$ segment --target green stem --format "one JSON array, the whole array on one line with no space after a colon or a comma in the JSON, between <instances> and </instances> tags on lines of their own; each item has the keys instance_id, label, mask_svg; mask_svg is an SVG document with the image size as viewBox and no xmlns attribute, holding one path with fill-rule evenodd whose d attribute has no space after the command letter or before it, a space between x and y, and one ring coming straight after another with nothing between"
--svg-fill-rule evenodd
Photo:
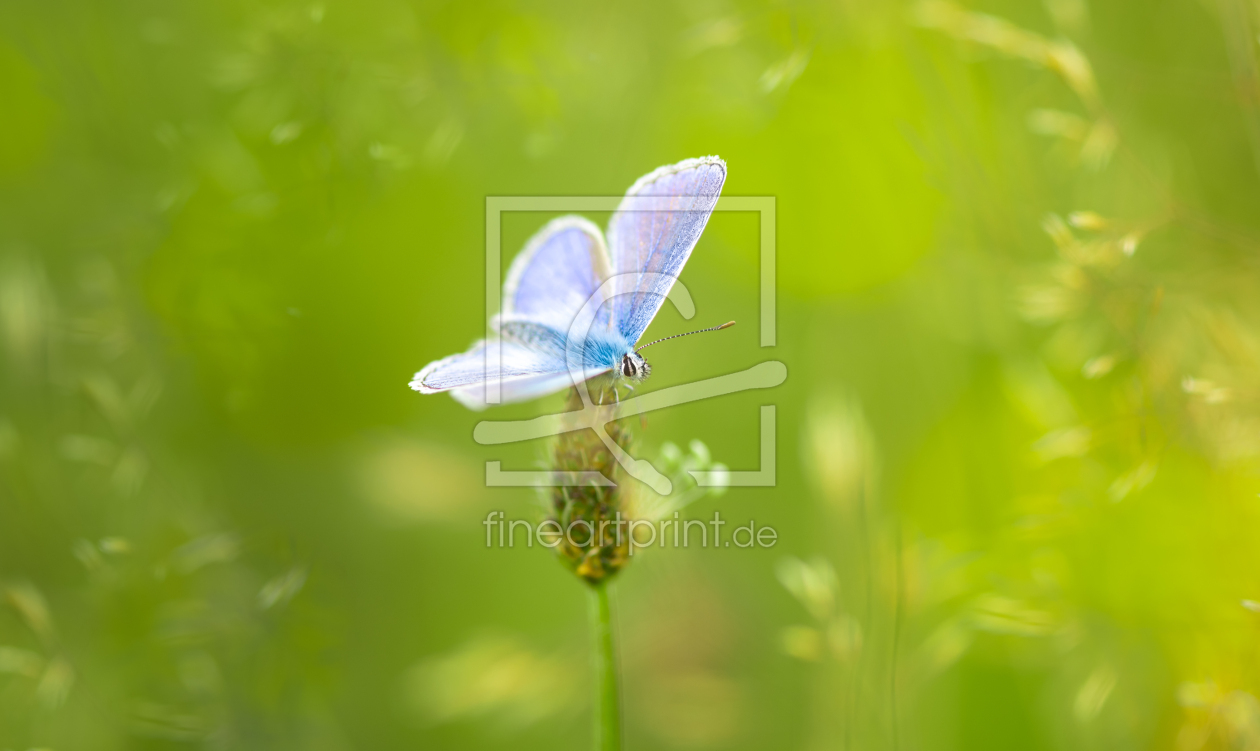
<instances>
[{"instance_id":1,"label":"green stem","mask_svg":"<svg viewBox=\"0 0 1260 751\"><path fill-rule=\"evenodd\" d=\"M619 751L621 747L621 722L618 671L607 581L591 585L590 613L592 653L595 683L594 724L594 748L598 751Z\"/></svg>"}]
</instances>

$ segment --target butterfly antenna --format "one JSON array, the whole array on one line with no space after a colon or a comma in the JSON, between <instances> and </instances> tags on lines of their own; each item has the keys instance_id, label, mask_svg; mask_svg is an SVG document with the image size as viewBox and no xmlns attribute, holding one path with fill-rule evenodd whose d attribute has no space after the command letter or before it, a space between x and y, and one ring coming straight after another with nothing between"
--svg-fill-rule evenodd
<instances>
[{"instance_id":1,"label":"butterfly antenna","mask_svg":"<svg viewBox=\"0 0 1260 751\"><path fill-rule=\"evenodd\" d=\"M635 351L637 353L643 349L658 343L672 339L697 333L720 330L728 328L734 325L736 321L731 321L721 325L666 337L656 340L637 348Z\"/></svg>"}]
</instances>

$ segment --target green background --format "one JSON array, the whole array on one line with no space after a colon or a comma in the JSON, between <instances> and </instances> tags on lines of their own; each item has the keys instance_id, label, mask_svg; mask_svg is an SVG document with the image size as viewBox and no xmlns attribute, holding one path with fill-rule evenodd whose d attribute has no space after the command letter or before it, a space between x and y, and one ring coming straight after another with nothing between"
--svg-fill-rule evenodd
<instances>
[{"instance_id":1,"label":"green background","mask_svg":"<svg viewBox=\"0 0 1260 751\"><path fill-rule=\"evenodd\" d=\"M589 736L583 586L539 548L486 549L481 521L489 510L535 519L532 490L484 487L484 461L534 468L543 445L478 446L471 434L480 417L445 397L413 394L405 384L424 363L460 350L484 331L484 208L486 195L617 195L655 166L712 153L730 165L724 193L777 199L778 346L760 349L756 215L716 214L683 275L698 308L691 322L665 309L647 337L738 319L735 329L654 348L651 389L733 372L772 358L787 364L786 384L652 413L639 450L699 441L732 470L758 467L758 404L777 404L777 485L699 499L686 513L775 526L775 548L649 550L617 579L628 747L675 749L1249 749L1260 745L1260 576L1255 555L1260 508L1260 6L1248 0L988 1L969 6L841 1L828 3L230 2L3 2L0 14L0 749L584 748ZM549 216L519 213L504 217L504 264ZM517 419L560 408L556 397L491 413Z\"/></svg>"}]
</instances>

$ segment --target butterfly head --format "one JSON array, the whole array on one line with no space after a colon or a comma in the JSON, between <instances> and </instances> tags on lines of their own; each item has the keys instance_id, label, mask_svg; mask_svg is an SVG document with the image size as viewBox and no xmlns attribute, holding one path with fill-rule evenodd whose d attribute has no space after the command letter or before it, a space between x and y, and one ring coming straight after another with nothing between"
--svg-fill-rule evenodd
<instances>
[{"instance_id":1,"label":"butterfly head","mask_svg":"<svg viewBox=\"0 0 1260 751\"><path fill-rule=\"evenodd\" d=\"M651 372L651 368L648 362L640 355L636 352L630 352L622 356L620 367L620 373L623 377L637 381L641 381L647 378Z\"/></svg>"}]
</instances>

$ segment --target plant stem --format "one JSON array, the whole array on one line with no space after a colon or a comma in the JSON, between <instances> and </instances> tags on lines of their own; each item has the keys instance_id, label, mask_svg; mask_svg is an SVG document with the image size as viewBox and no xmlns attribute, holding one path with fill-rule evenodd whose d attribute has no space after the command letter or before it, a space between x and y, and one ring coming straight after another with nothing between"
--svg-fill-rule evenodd
<instances>
[{"instance_id":1,"label":"plant stem","mask_svg":"<svg viewBox=\"0 0 1260 751\"><path fill-rule=\"evenodd\" d=\"M592 653L595 684L595 700L593 709L594 727L594 748L598 751L621 751L621 724L618 670L607 581L591 585L590 613Z\"/></svg>"}]
</instances>

